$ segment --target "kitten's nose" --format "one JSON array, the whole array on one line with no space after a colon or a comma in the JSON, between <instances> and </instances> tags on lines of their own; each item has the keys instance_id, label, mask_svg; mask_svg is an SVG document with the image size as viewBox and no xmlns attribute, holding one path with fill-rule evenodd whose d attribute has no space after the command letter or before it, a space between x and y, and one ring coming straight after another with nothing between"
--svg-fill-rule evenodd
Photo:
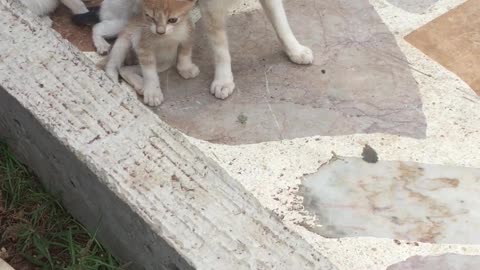
<instances>
[{"instance_id":1,"label":"kitten's nose","mask_svg":"<svg viewBox=\"0 0 480 270\"><path fill-rule=\"evenodd\" d=\"M156 31L157 31L158 34L161 35L165 34L166 30L164 26L158 26Z\"/></svg>"}]
</instances>

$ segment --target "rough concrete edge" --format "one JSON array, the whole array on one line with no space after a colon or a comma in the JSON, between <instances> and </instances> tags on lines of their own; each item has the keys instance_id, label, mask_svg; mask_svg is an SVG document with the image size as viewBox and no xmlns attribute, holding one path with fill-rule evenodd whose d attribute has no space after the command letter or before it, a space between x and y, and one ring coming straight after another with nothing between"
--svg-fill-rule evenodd
<instances>
[{"instance_id":1,"label":"rough concrete edge","mask_svg":"<svg viewBox=\"0 0 480 270\"><path fill-rule=\"evenodd\" d=\"M14 270L14 268L10 266L10 265L0 258L0 270Z\"/></svg>"},{"instance_id":2,"label":"rough concrete edge","mask_svg":"<svg viewBox=\"0 0 480 270\"><path fill-rule=\"evenodd\" d=\"M86 58L33 17L13 0L0 0L0 19L5 27L0 32L0 114L0 136L6 137L14 149L39 176L49 191L60 195L67 209L90 229L99 228L100 239L120 258L132 262L132 269L250 269L336 269L333 265L297 234L288 230L235 180L176 131L172 130L128 93L109 80ZM147 168L132 161L131 168L122 168L122 162L137 154L151 167ZM175 205L190 204L174 213L168 213L164 200ZM144 139L150 149L148 155L133 142ZM171 180L180 183L179 188L171 183L167 193L160 184ZM152 162L146 159L166 156L165 165ZM201 246L190 246L191 236L197 237ZM125 174L142 168L143 175ZM188 188L188 197L183 187L191 185L196 188ZM63 91L73 96L62 97ZM116 147L118 153L108 153ZM171 175L173 179L165 179L165 175ZM218 238L212 237L212 233L218 233ZM119 160L123 154L128 158Z\"/></svg>"}]
</instances>

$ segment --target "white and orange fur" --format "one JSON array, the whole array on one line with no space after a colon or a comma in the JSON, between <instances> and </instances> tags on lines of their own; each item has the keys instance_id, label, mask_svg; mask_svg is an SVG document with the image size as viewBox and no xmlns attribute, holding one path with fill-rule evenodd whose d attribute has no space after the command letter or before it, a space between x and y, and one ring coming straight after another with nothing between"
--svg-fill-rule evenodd
<instances>
[{"instance_id":1,"label":"white and orange fur","mask_svg":"<svg viewBox=\"0 0 480 270\"><path fill-rule=\"evenodd\" d=\"M229 7L233 2L238 0L202 0L198 2L207 33L213 50L215 66L215 73L213 81L210 88L211 93L220 99L224 99L231 95L235 87L231 66L231 59L229 51L226 29L226 14ZM292 62L303 65L308 64L312 64L314 57L311 49L302 45L298 42L291 29L287 19L282 0L260 0L263 8L268 18L273 26L286 54Z\"/></svg>"},{"instance_id":2,"label":"white and orange fur","mask_svg":"<svg viewBox=\"0 0 480 270\"><path fill-rule=\"evenodd\" d=\"M195 78L199 73L199 69L192 61L192 51L193 41L192 36L194 25L188 13L193 9L196 0L146 0L141 7L145 12L131 18L126 27L116 40L109 55L105 69L108 76L114 80L118 80L119 73L125 81L132 85L139 95L143 95L145 103L150 106L159 106L163 100L163 95L160 84L158 73L166 70L175 65L179 74L186 79ZM131 48L135 53L138 59L139 65L122 66ZM115 0L119 1L129 1L127 0Z\"/></svg>"}]
</instances>

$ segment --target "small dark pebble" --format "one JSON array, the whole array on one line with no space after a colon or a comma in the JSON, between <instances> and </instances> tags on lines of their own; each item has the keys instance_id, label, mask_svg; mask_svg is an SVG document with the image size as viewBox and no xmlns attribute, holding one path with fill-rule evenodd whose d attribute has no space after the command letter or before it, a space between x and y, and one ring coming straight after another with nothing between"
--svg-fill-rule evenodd
<instances>
[{"instance_id":1,"label":"small dark pebble","mask_svg":"<svg viewBox=\"0 0 480 270\"><path fill-rule=\"evenodd\" d=\"M372 163L377 163L378 161L378 156L375 150L367 144L363 147L362 158L365 162Z\"/></svg>"}]
</instances>

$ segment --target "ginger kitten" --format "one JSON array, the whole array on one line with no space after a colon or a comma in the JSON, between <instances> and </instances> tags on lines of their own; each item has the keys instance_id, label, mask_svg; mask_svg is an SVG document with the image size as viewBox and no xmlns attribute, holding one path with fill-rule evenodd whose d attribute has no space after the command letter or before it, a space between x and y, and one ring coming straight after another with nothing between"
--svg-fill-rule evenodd
<instances>
[{"instance_id":1,"label":"ginger kitten","mask_svg":"<svg viewBox=\"0 0 480 270\"><path fill-rule=\"evenodd\" d=\"M166 70L176 64L177 71L184 79L195 78L199 73L199 69L192 61L192 48L193 42L192 37L194 26L189 14L195 4L196 0L145 0L143 4L144 13L130 19L125 30L120 34L112 48L106 67L107 75L114 80L118 80L119 72L123 79L133 86L139 95L143 95L145 103L150 106L159 106L163 100L163 94L160 87L160 81L158 73ZM139 65L122 67L130 48L134 51L138 59Z\"/></svg>"}]
</instances>

